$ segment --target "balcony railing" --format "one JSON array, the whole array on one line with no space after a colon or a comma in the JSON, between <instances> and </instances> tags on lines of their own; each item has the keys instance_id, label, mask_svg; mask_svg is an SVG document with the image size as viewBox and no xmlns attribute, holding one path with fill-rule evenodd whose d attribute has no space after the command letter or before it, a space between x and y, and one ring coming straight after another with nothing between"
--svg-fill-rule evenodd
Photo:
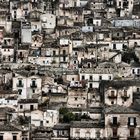
<instances>
[{"instance_id":1,"label":"balcony railing","mask_svg":"<svg viewBox=\"0 0 140 140\"><path fill-rule=\"evenodd\" d=\"M18 82L17 87L23 87L25 85L23 83L19 84Z\"/></svg>"},{"instance_id":2,"label":"balcony railing","mask_svg":"<svg viewBox=\"0 0 140 140\"><path fill-rule=\"evenodd\" d=\"M37 88L37 84L31 84L30 87L33 88Z\"/></svg>"},{"instance_id":3,"label":"balcony railing","mask_svg":"<svg viewBox=\"0 0 140 140\"><path fill-rule=\"evenodd\" d=\"M126 100L131 97L129 96L131 95L126 94L122 95L121 94L121 98L125 100Z\"/></svg>"},{"instance_id":4,"label":"balcony railing","mask_svg":"<svg viewBox=\"0 0 140 140\"><path fill-rule=\"evenodd\" d=\"M129 140L137 140L134 136L130 136L126 139Z\"/></svg>"},{"instance_id":5,"label":"balcony railing","mask_svg":"<svg viewBox=\"0 0 140 140\"><path fill-rule=\"evenodd\" d=\"M137 125L137 123L133 123L133 124L128 123L128 125L127 123L128 127L136 127Z\"/></svg>"},{"instance_id":6,"label":"balcony railing","mask_svg":"<svg viewBox=\"0 0 140 140\"><path fill-rule=\"evenodd\" d=\"M111 140L119 140L119 136L113 136L112 135Z\"/></svg>"},{"instance_id":7,"label":"balcony railing","mask_svg":"<svg viewBox=\"0 0 140 140\"><path fill-rule=\"evenodd\" d=\"M117 95L113 94L111 94L107 96L109 97L107 98L113 99L117 98Z\"/></svg>"},{"instance_id":8,"label":"balcony railing","mask_svg":"<svg viewBox=\"0 0 140 140\"><path fill-rule=\"evenodd\" d=\"M120 125L120 123L119 122L115 123L111 122L108 124L112 127L119 127Z\"/></svg>"}]
</instances>

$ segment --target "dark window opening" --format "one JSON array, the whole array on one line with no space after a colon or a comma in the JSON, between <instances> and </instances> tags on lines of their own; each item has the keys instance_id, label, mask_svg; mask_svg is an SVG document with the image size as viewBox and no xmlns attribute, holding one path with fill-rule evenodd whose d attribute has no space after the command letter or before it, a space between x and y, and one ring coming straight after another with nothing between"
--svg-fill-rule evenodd
<instances>
[{"instance_id":1,"label":"dark window opening","mask_svg":"<svg viewBox=\"0 0 140 140\"><path fill-rule=\"evenodd\" d=\"M30 105L30 110L33 111L34 110L34 106L32 105Z\"/></svg>"},{"instance_id":2,"label":"dark window opening","mask_svg":"<svg viewBox=\"0 0 140 140\"><path fill-rule=\"evenodd\" d=\"M99 76L99 80L102 80L102 76Z\"/></svg>"},{"instance_id":3,"label":"dark window opening","mask_svg":"<svg viewBox=\"0 0 140 140\"><path fill-rule=\"evenodd\" d=\"M13 140L17 140L17 136L13 136Z\"/></svg>"},{"instance_id":4,"label":"dark window opening","mask_svg":"<svg viewBox=\"0 0 140 140\"><path fill-rule=\"evenodd\" d=\"M115 124L116 126L117 122L117 117L113 117L113 124Z\"/></svg>"},{"instance_id":5,"label":"dark window opening","mask_svg":"<svg viewBox=\"0 0 140 140\"><path fill-rule=\"evenodd\" d=\"M116 44L113 44L113 49L116 50Z\"/></svg>"},{"instance_id":6,"label":"dark window opening","mask_svg":"<svg viewBox=\"0 0 140 140\"><path fill-rule=\"evenodd\" d=\"M0 136L0 140L3 140L3 136Z\"/></svg>"},{"instance_id":7,"label":"dark window opening","mask_svg":"<svg viewBox=\"0 0 140 140\"><path fill-rule=\"evenodd\" d=\"M23 109L23 105L20 105L20 109Z\"/></svg>"},{"instance_id":8,"label":"dark window opening","mask_svg":"<svg viewBox=\"0 0 140 140\"><path fill-rule=\"evenodd\" d=\"M93 88L92 82L91 84L90 82L89 88Z\"/></svg>"},{"instance_id":9,"label":"dark window opening","mask_svg":"<svg viewBox=\"0 0 140 140\"><path fill-rule=\"evenodd\" d=\"M82 79L83 80L85 80L85 76L83 74Z\"/></svg>"}]
</instances>

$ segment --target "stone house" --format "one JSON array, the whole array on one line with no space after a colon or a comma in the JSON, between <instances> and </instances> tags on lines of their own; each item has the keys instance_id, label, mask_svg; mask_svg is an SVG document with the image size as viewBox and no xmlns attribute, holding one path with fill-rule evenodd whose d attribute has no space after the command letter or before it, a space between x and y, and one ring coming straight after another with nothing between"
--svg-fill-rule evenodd
<instances>
[{"instance_id":1,"label":"stone house","mask_svg":"<svg viewBox=\"0 0 140 140\"><path fill-rule=\"evenodd\" d=\"M27 63L28 61L29 49L30 45L28 44L23 44L21 45L20 45L16 51L17 53L16 59L17 63Z\"/></svg>"},{"instance_id":2,"label":"stone house","mask_svg":"<svg viewBox=\"0 0 140 140\"><path fill-rule=\"evenodd\" d=\"M27 112L35 110L39 109L38 108L38 99L22 99L18 100L18 112Z\"/></svg>"},{"instance_id":3,"label":"stone house","mask_svg":"<svg viewBox=\"0 0 140 140\"><path fill-rule=\"evenodd\" d=\"M42 31L40 18L41 12L38 10L33 10L32 12L31 10L29 14L31 15L29 16L31 23L31 31L34 32L39 32L40 33Z\"/></svg>"},{"instance_id":4,"label":"stone house","mask_svg":"<svg viewBox=\"0 0 140 140\"><path fill-rule=\"evenodd\" d=\"M61 124L57 123L59 124L56 124L53 128L53 135L52 140L60 140L58 139L65 140L69 140L70 136L70 124L63 124L65 123Z\"/></svg>"},{"instance_id":5,"label":"stone house","mask_svg":"<svg viewBox=\"0 0 140 140\"><path fill-rule=\"evenodd\" d=\"M14 126L13 126L9 124L1 124L0 131L0 139L3 140L11 139L16 140L21 140L22 138L22 131Z\"/></svg>"},{"instance_id":6,"label":"stone house","mask_svg":"<svg viewBox=\"0 0 140 140\"><path fill-rule=\"evenodd\" d=\"M75 87L71 86L68 88L68 96L67 103L67 107L72 108L86 108L87 106L87 95L88 97L87 93L87 89L82 87L74 86ZM72 85L72 82L71 83Z\"/></svg>"},{"instance_id":7,"label":"stone house","mask_svg":"<svg viewBox=\"0 0 140 140\"><path fill-rule=\"evenodd\" d=\"M107 69L98 68L94 69L94 70L90 68L86 69L87 68L83 68L79 70L81 71L79 73L80 78L80 82L82 80L87 80L88 82L87 86L89 87L87 88L98 88L99 86L100 81L103 80L109 81L113 80L114 76L114 71L107 68Z\"/></svg>"},{"instance_id":8,"label":"stone house","mask_svg":"<svg viewBox=\"0 0 140 140\"><path fill-rule=\"evenodd\" d=\"M42 14L40 17L42 30L46 32L47 33L53 33L56 26L56 15L47 13L48 14Z\"/></svg>"},{"instance_id":9,"label":"stone house","mask_svg":"<svg viewBox=\"0 0 140 140\"><path fill-rule=\"evenodd\" d=\"M71 123L70 132L70 138L73 139L78 139L82 140L91 139L103 139L104 137L104 126L101 124L97 124L99 123L92 121L94 122L90 121L76 121L75 123L75 121Z\"/></svg>"},{"instance_id":10,"label":"stone house","mask_svg":"<svg viewBox=\"0 0 140 140\"><path fill-rule=\"evenodd\" d=\"M36 111L32 111L31 114L31 125L35 126L35 127L39 126L48 127L52 127L58 123L59 119L59 112L56 110L48 110L44 112L39 110L34 110Z\"/></svg>"},{"instance_id":11,"label":"stone house","mask_svg":"<svg viewBox=\"0 0 140 140\"><path fill-rule=\"evenodd\" d=\"M28 71L22 71L15 73L15 76L13 78L13 88L12 86L13 90L19 91L18 92L18 98L20 99L33 98L35 96L39 96L40 93L41 95L41 87L42 81L41 77L39 77L35 75L30 75Z\"/></svg>"},{"instance_id":12,"label":"stone house","mask_svg":"<svg viewBox=\"0 0 140 140\"><path fill-rule=\"evenodd\" d=\"M139 83L140 84L138 81L130 80L132 81L128 80L127 81L125 80L118 81L120 80L117 81L106 82L102 82L100 86L101 99L105 104L110 106L114 104L115 104L127 107L131 106L133 102L133 93L136 92L139 87ZM103 86L104 88L101 87Z\"/></svg>"},{"instance_id":13,"label":"stone house","mask_svg":"<svg viewBox=\"0 0 140 140\"><path fill-rule=\"evenodd\" d=\"M131 140L134 139L139 139L140 135L139 130L140 132L139 126L140 128L139 124L140 120L139 116L139 112L138 112L126 107L117 105L113 105L113 106L105 108L105 137L108 138L114 139L115 138L116 140L123 139Z\"/></svg>"}]
</instances>

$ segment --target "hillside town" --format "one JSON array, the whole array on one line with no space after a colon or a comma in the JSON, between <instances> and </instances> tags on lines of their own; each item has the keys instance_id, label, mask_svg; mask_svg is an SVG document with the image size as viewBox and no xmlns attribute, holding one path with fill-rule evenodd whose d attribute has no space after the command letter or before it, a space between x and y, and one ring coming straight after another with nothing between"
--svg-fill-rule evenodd
<instances>
[{"instance_id":1,"label":"hillside town","mask_svg":"<svg viewBox=\"0 0 140 140\"><path fill-rule=\"evenodd\" d=\"M0 0L0 140L140 140L140 0Z\"/></svg>"}]
</instances>

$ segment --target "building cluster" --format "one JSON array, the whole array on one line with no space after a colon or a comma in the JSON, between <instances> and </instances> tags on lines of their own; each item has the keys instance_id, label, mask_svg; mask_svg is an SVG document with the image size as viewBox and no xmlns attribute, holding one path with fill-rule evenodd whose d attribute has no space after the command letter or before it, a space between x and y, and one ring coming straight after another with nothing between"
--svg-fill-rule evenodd
<instances>
[{"instance_id":1,"label":"building cluster","mask_svg":"<svg viewBox=\"0 0 140 140\"><path fill-rule=\"evenodd\" d=\"M140 0L0 0L0 140L92 140L140 140Z\"/></svg>"}]
</instances>

